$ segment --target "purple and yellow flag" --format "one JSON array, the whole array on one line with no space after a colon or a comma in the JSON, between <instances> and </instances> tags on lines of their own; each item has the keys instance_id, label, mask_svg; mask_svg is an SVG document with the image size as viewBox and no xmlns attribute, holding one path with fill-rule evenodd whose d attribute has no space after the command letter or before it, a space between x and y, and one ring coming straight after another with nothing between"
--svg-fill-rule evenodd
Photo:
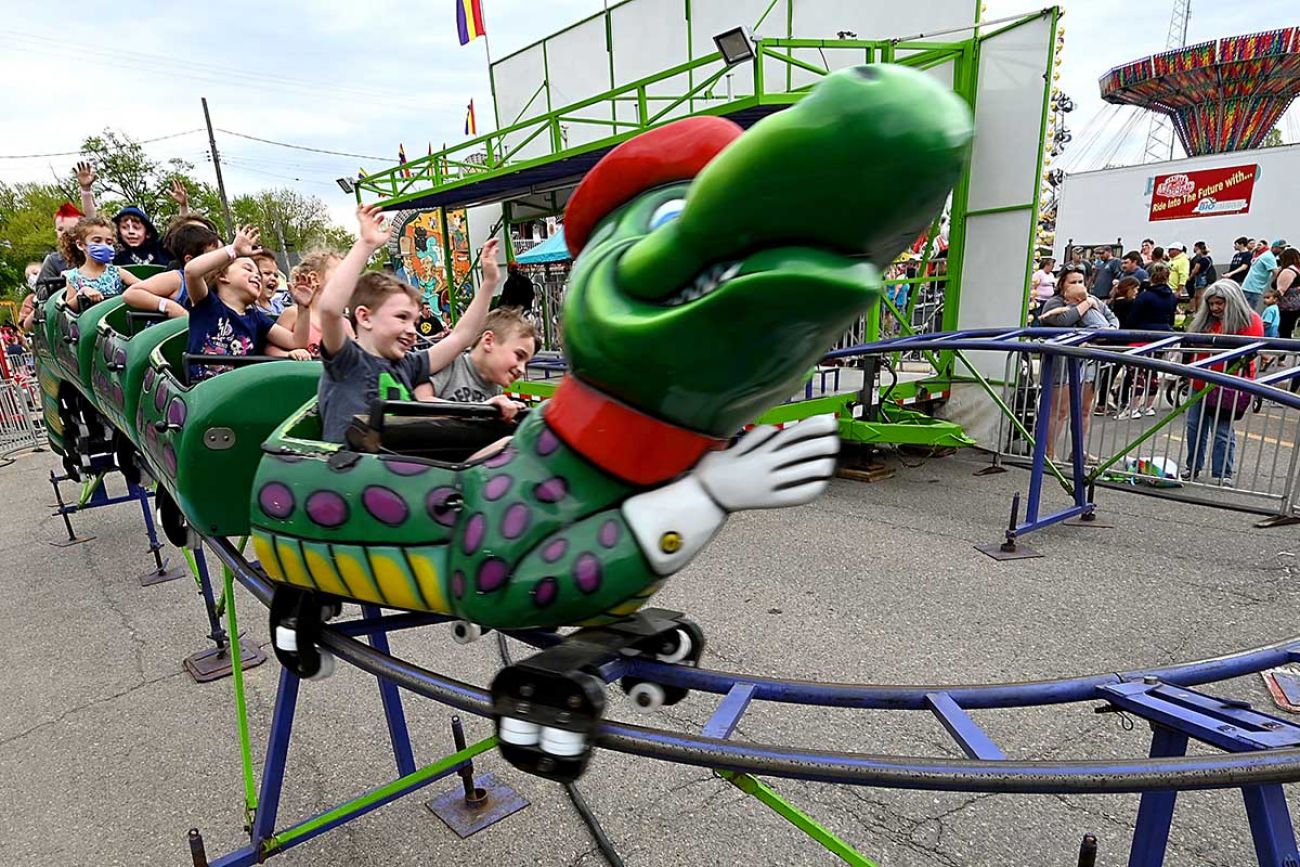
<instances>
[{"instance_id":1,"label":"purple and yellow flag","mask_svg":"<svg viewBox=\"0 0 1300 867\"><path fill-rule=\"evenodd\" d=\"M477 135L477 129L474 105L472 98L467 108L467 112L464 131L466 135Z\"/></svg>"},{"instance_id":2,"label":"purple and yellow flag","mask_svg":"<svg viewBox=\"0 0 1300 867\"><path fill-rule=\"evenodd\" d=\"M456 7L458 32L460 44L464 45L481 36L485 35L485 28L481 0L454 0Z\"/></svg>"}]
</instances>

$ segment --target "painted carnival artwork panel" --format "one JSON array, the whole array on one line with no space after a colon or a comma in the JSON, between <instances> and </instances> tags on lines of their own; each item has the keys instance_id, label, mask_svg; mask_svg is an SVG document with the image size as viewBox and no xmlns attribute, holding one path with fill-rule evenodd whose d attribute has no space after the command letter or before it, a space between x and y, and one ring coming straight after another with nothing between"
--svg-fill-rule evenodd
<instances>
[{"instance_id":1,"label":"painted carnival artwork panel","mask_svg":"<svg viewBox=\"0 0 1300 867\"><path fill-rule=\"evenodd\" d=\"M441 209L396 212L393 219L396 229L389 251L395 263L400 263L403 278L418 287L436 313L443 316L450 310L450 303L445 266L446 248L442 232ZM458 295L472 294L472 286L467 214L464 208L447 212L447 226L449 231L454 280Z\"/></svg>"}]
</instances>

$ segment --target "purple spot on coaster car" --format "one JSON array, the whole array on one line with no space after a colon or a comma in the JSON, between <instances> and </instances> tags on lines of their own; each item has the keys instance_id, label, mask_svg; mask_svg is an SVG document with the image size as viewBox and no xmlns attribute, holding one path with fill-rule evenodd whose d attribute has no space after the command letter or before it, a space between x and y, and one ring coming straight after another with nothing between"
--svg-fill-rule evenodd
<instances>
[{"instance_id":1,"label":"purple spot on coaster car","mask_svg":"<svg viewBox=\"0 0 1300 867\"><path fill-rule=\"evenodd\" d=\"M466 524L463 539L463 548L466 554L471 555L475 553L481 545L485 536L487 523L483 513L476 513L470 517Z\"/></svg>"},{"instance_id":2,"label":"purple spot on coaster car","mask_svg":"<svg viewBox=\"0 0 1300 867\"><path fill-rule=\"evenodd\" d=\"M169 425L182 426L186 420L187 414L187 407L183 400L179 396L173 398L168 405L167 412L167 421Z\"/></svg>"},{"instance_id":3,"label":"purple spot on coaster car","mask_svg":"<svg viewBox=\"0 0 1300 867\"><path fill-rule=\"evenodd\" d=\"M536 450L539 455L544 456L548 456L557 450L560 445L560 441L556 435L548 428L543 428L536 442Z\"/></svg>"},{"instance_id":4,"label":"purple spot on coaster car","mask_svg":"<svg viewBox=\"0 0 1300 867\"><path fill-rule=\"evenodd\" d=\"M621 535L621 528L617 521L610 519L605 522L601 527L598 533L598 540L601 545L606 548L613 548L617 543Z\"/></svg>"},{"instance_id":5,"label":"purple spot on coaster car","mask_svg":"<svg viewBox=\"0 0 1300 867\"><path fill-rule=\"evenodd\" d=\"M458 598L463 597L465 592L465 576L459 569L453 572L451 579L451 588L454 596Z\"/></svg>"},{"instance_id":6,"label":"purple spot on coaster car","mask_svg":"<svg viewBox=\"0 0 1300 867\"><path fill-rule=\"evenodd\" d=\"M146 372L143 382L143 388L146 393L152 390L156 377L155 370L151 366Z\"/></svg>"},{"instance_id":7,"label":"purple spot on coaster car","mask_svg":"<svg viewBox=\"0 0 1300 867\"><path fill-rule=\"evenodd\" d=\"M344 498L334 491L322 490L310 494L305 502L305 510L309 518L318 525L329 528L333 528L343 525L349 518L349 508Z\"/></svg>"},{"instance_id":8,"label":"purple spot on coaster car","mask_svg":"<svg viewBox=\"0 0 1300 867\"><path fill-rule=\"evenodd\" d=\"M268 515L275 518L286 519L292 514L295 503L291 490L284 484L277 482L270 482L262 487L258 498L261 509Z\"/></svg>"},{"instance_id":9,"label":"purple spot on coaster car","mask_svg":"<svg viewBox=\"0 0 1300 867\"><path fill-rule=\"evenodd\" d=\"M160 380L157 385L153 401L156 411L160 413L162 412L167 400L167 390L164 382Z\"/></svg>"},{"instance_id":10,"label":"purple spot on coaster car","mask_svg":"<svg viewBox=\"0 0 1300 867\"><path fill-rule=\"evenodd\" d=\"M440 525L448 527L454 526L456 520L457 506L457 500L453 498L456 492L452 487L437 487L426 496L426 508L431 518Z\"/></svg>"},{"instance_id":11,"label":"purple spot on coaster car","mask_svg":"<svg viewBox=\"0 0 1300 867\"><path fill-rule=\"evenodd\" d=\"M168 473L174 478L177 474L177 469L178 465L176 455L172 445L168 443L163 445L162 453L165 466Z\"/></svg>"},{"instance_id":12,"label":"purple spot on coaster car","mask_svg":"<svg viewBox=\"0 0 1300 867\"><path fill-rule=\"evenodd\" d=\"M602 573L600 561L593 553L583 553L577 558L573 574L579 589L586 593L594 593L600 588Z\"/></svg>"},{"instance_id":13,"label":"purple spot on coaster car","mask_svg":"<svg viewBox=\"0 0 1300 867\"><path fill-rule=\"evenodd\" d=\"M115 363L122 368L124 368L127 360L127 355L125 349L118 349L114 358Z\"/></svg>"},{"instance_id":14,"label":"purple spot on coaster car","mask_svg":"<svg viewBox=\"0 0 1300 867\"><path fill-rule=\"evenodd\" d=\"M430 469L429 465L417 463L409 461L393 460L382 460L382 462L387 469L399 476L414 476L422 474Z\"/></svg>"},{"instance_id":15,"label":"purple spot on coaster car","mask_svg":"<svg viewBox=\"0 0 1300 867\"><path fill-rule=\"evenodd\" d=\"M567 551L568 545L568 541L562 538L553 541L544 546L541 553L542 559L548 563L554 563L561 559Z\"/></svg>"},{"instance_id":16,"label":"purple spot on coaster car","mask_svg":"<svg viewBox=\"0 0 1300 867\"><path fill-rule=\"evenodd\" d=\"M115 383L111 387L114 400L117 405L124 406L124 392L121 386Z\"/></svg>"},{"instance_id":17,"label":"purple spot on coaster car","mask_svg":"<svg viewBox=\"0 0 1300 867\"><path fill-rule=\"evenodd\" d=\"M508 573L507 563L501 558L488 558L480 565L477 576L477 585L480 592L492 592L500 588L505 584Z\"/></svg>"},{"instance_id":18,"label":"purple spot on coaster car","mask_svg":"<svg viewBox=\"0 0 1300 867\"><path fill-rule=\"evenodd\" d=\"M496 501L506 494L510 488L513 482L512 477L506 474L499 474L488 480L483 489L484 497L490 501Z\"/></svg>"},{"instance_id":19,"label":"purple spot on coaster car","mask_svg":"<svg viewBox=\"0 0 1300 867\"><path fill-rule=\"evenodd\" d=\"M534 495L538 501L548 503L555 503L563 499L568 494L567 482L564 478L556 476L537 484L534 489Z\"/></svg>"},{"instance_id":20,"label":"purple spot on coaster car","mask_svg":"<svg viewBox=\"0 0 1300 867\"><path fill-rule=\"evenodd\" d=\"M501 523L501 531L505 538L511 540L519 538L525 531L530 523L531 515L528 507L521 503L514 503L506 510Z\"/></svg>"},{"instance_id":21,"label":"purple spot on coaster car","mask_svg":"<svg viewBox=\"0 0 1300 867\"><path fill-rule=\"evenodd\" d=\"M364 489L362 496L362 501L365 508L372 516L383 523L393 526L402 524L407 518L409 514L409 510L404 500L394 491L383 486L371 485Z\"/></svg>"},{"instance_id":22,"label":"purple spot on coaster car","mask_svg":"<svg viewBox=\"0 0 1300 867\"><path fill-rule=\"evenodd\" d=\"M558 594L558 583L554 577L547 577L540 580L534 588L533 593L535 604L539 607L545 607L551 604Z\"/></svg>"},{"instance_id":23,"label":"purple spot on coaster car","mask_svg":"<svg viewBox=\"0 0 1300 867\"><path fill-rule=\"evenodd\" d=\"M512 448L508 447L497 454L484 461L484 466L491 468L497 468L507 465L513 458L516 451Z\"/></svg>"}]
</instances>

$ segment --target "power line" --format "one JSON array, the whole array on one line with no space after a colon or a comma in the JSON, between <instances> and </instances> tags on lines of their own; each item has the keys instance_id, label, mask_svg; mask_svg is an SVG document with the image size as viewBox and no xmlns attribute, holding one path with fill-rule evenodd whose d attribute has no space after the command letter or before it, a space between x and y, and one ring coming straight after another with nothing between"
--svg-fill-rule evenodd
<instances>
[{"instance_id":1,"label":"power line","mask_svg":"<svg viewBox=\"0 0 1300 867\"><path fill-rule=\"evenodd\" d=\"M17 155L0 155L0 159L22 159L43 158L61 156L79 156L84 152L78 149L73 151ZM145 144L179 137L202 131L202 127L157 137L141 140L135 144Z\"/></svg>"},{"instance_id":2,"label":"power line","mask_svg":"<svg viewBox=\"0 0 1300 867\"><path fill-rule=\"evenodd\" d=\"M258 137L221 128L216 129L220 132L237 137L272 145L303 151L387 162L395 161L393 157L381 157L370 155L336 151L282 142Z\"/></svg>"}]
</instances>

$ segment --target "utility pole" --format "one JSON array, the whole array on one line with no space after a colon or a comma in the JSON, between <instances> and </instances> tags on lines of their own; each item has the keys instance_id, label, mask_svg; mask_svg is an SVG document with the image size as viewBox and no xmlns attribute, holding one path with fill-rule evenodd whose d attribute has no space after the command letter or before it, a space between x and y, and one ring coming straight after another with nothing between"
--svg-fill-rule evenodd
<instances>
[{"instance_id":1,"label":"utility pole","mask_svg":"<svg viewBox=\"0 0 1300 867\"><path fill-rule=\"evenodd\" d=\"M201 98L210 145L211 155L215 170L218 188L228 233L232 238L236 229L233 222L222 175L220 162L207 102L206 97Z\"/></svg>"}]
</instances>

